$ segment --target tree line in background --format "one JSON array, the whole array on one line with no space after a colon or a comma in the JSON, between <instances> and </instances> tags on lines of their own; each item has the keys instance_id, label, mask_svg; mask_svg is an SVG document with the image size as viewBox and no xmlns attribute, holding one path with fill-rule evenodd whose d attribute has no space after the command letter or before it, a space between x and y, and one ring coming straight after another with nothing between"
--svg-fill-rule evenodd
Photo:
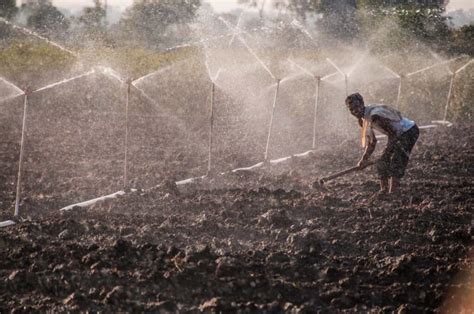
<instances>
[{"instance_id":1,"label":"tree line in background","mask_svg":"<svg viewBox=\"0 0 474 314\"><path fill-rule=\"evenodd\" d=\"M257 8L259 13L246 24L255 26L270 20L276 21L283 16L293 16L310 28L316 28L331 38L336 38L346 41L370 41L373 47L383 49L391 49L404 46L414 39L420 40L434 48L448 52L474 54L474 24L455 29L449 27L449 20L445 15L445 1L415 1L393 0L389 1L375 0L238 0L241 4ZM15 0L1 0L0 5L0 16L24 25L43 35L75 45L91 43L113 47L118 46L139 44L145 47L158 50L187 41L190 35L190 25L195 19L198 11L203 5L200 0L183 0L177 1L155 0L138 0L123 13L118 23L111 25L107 24L105 3L100 0L94 0L94 6L84 8L80 15L67 17L48 0L29 1L18 8ZM273 13L266 16L263 8L273 6ZM238 14L236 9L234 17Z\"/></svg>"}]
</instances>

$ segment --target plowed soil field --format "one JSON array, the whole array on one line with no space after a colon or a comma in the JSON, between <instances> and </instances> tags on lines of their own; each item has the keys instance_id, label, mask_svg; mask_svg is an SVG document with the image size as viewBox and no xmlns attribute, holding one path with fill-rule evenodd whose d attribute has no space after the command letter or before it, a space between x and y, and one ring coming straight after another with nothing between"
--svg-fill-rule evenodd
<instances>
[{"instance_id":1,"label":"plowed soil field","mask_svg":"<svg viewBox=\"0 0 474 314\"><path fill-rule=\"evenodd\" d=\"M170 180L150 189L127 193L118 199L100 202L88 208L61 212L56 207L27 212L17 225L0 229L0 312L65 311L81 311L230 312L393 312L474 311L474 255L470 252L473 243L474 165L474 127L469 125L423 130L414 151L400 194L383 198L372 197L378 187L374 168L329 181L325 187L311 187L317 178L354 165L361 153L359 143L350 141L335 144L303 158L293 158L284 163L251 171L221 175L178 187ZM12 170L17 164L12 157Z\"/></svg>"}]
</instances>

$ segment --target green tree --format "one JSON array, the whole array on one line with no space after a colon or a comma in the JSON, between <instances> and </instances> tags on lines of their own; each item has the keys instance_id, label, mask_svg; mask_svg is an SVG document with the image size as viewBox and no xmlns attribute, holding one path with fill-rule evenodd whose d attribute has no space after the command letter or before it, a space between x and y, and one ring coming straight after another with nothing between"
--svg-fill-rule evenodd
<instances>
[{"instance_id":1,"label":"green tree","mask_svg":"<svg viewBox=\"0 0 474 314\"><path fill-rule=\"evenodd\" d=\"M0 3L0 17L7 18L5 19L10 19L17 13L18 9L16 5L16 1L14 0L1 0Z\"/></svg>"},{"instance_id":2,"label":"green tree","mask_svg":"<svg viewBox=\"0 0 474 314\"><path fill-rule=\"evenodd\" d=\"M464 26L459 29L454 31L454 39L453 41L455 53L465 53L474 56L474 24Z\"/></svg>"},{"instance_id":3,"label":"green tree","mask_svg":"<svg viewBox=\"0 0 474 314\"><path fill-rule=\"evenodd\" d=\"M416 3L404 4L398 4L403 1L390 1L358 0L358 23L361 30L361 34L378 42L377 46L384 46L391 49L403 47L408 45L415 40L434 46L434 48L449 48L452 33L448 26L448 19L444 16L445 8L443 4L420 4ZM378 33L384 36L376 38Z\"/></svg>"},{"instance_id":4,"label":"green tree","mask_svg":"<svg viewBox=\"0 0 474 314\"><path fill-rule=\"evenodd\" d=\"M153 46L158 46L169 43L174 37L184 36L186 27L195 17L200 5L200 0L186 0L178 1L156 0L143 0L135 2L133 6L126 10L120 22L121 30L130 37Z\"/></svg>"},{"instance_id":5,"label":"green tree","mask_svg":"<svg viewBox=\"0 0 474 314\"><path fill-rule=\"evenodd\" d=\"M280 11L285 10L290 13L295 15L300 21L305 21L309 15L319 14L320 16L317 22L317 26L322 30L335 37L351 38L356 34L358 29L356 24L355 17L357 6L356 0L268 0L237 0L241 4L245 4L262 10L267 3L271 1L272 6ZM261 17L264 15L261 12Z\"/></svg>"},{"instance_id":6,"label":"green tree","mask_svg":"<svg viewBox=\"0 0 474 314\"><path fill-rule=\"evenodd\" d=\"M46 1L41 1L38 5L34 5L30 7L24 5L21 9L32 12L27 19L27 27L31 28L40 33L49 35L53 34L57 34L64 33L69 27L70 23L66 17L54 6L50 2Z\"/></svg>"},{"instance_id":7,"label":"green tree","mask_svg":"<svg viewBox=\"0 0 474 314\"><path fill-rule=\"evenodd\" d=\"M82 13L78 20L79 25L82 27L84 32L89 39L98 40L104 39L106 32L107 25L106 20L106 12L105 5L102 4L100 0L94 0L94 7L85 7Z\"/></svg>"}]
</instances>

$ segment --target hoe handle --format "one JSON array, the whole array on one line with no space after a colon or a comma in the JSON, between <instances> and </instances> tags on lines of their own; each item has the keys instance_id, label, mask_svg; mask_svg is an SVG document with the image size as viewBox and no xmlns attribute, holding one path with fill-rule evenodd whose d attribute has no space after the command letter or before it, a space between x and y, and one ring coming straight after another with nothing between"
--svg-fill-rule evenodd
<instances>
[{"instance_id":1,"label":"hoe handle","mask_svg":"<svg viewBox=\"0 0 474 314\"><path fill-rule=\"evenodd\" d=\"M358 166L352 167L339 172L333 174L329 176L322 178L319 180L320 184L324 184L326 182L339 177L356 171L365 169L366 168L376 163L374 162L369 162L362 168L361 168Z\"/></svg>"}]
</instances>

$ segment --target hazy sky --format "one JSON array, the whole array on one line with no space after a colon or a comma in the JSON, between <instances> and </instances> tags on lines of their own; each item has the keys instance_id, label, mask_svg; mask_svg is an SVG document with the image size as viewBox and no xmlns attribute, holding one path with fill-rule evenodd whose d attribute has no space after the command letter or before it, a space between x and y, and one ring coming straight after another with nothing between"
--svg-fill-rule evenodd
<instances>
[{"instance_id":1,"label":"hazy sky","mask_svg":"<svg viewBox=\"0 0 474 314\"><path fill-rule=\"evenodd\" d=\"M93 4L93 0L53 0L52 2L57 6L66 8L74 10L87 6L91 6ZM236 7L237 0L209 0L205 1L211 3L216 10L220 11L224 11L229 10ZM108 0L108 4L112 6L116 6L122 8L122 9L132 4L134 0Z\"/></svg>"},{"instance_id":2,"label":"hazy sky","mask_svg":"<svg viewBox=\"0 0 474 314\"><path fill-rule=\"evenodd\" d=\"M53 0L53 3L58 6L66 8L74 11L83 7L92 5L93 0ZM226 11L235 8L237 0L209 0L205 1L212 4L216 10L221 11ZM460 9L474 9L474 0L450 0L450 4L448 6L448 11ZM133 0L108 0L108 3L112 6L117 6L123 9L133 3Z\"/></svg>"}]
</instances>

